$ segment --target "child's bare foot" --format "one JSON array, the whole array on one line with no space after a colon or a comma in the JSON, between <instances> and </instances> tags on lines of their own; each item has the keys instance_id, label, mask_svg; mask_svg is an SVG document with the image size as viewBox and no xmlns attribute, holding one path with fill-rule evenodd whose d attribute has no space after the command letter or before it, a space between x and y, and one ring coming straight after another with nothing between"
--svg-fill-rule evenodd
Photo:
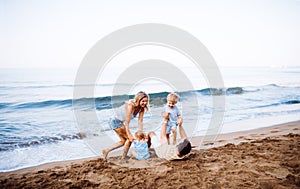
<instances>
[{"instance_id":1,"label":"child's bare foot","mask_svg":"<svg viewBox=\"0 0 300 189\"><path fill-rule=\"evenodd\" d=\"M108 151L104 149L103 151L102 149L103 159L106 160L107 160Z\"/></svg>"}]
</instances>

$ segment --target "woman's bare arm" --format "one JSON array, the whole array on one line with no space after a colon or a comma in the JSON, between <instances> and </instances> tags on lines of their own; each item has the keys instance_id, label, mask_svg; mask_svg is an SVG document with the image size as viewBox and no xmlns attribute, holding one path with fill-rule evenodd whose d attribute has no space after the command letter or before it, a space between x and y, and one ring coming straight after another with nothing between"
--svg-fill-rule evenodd
<instances>
[{"instance_id":1,"label":"woman's bare arm","mask_svg":"<svg viewBox=\"0 0 300 189\"><path fill-rule=\"evenodd\" d=\"M138 126L140 131L143 131L143 123L144 113L144 109L139 112L138 122Z\"/></svg>"},{"instance_id":2,"label":"woman's bare arm","mask_svg":"<svg viewBox=\"0 0 300 189\"><path fill-rule=\"evenodd\" d=\"M132 141L134 140L134 138L131 133L130 130L129 125L132 115L134 108L133 104L129 102L128 101L126 108L126 118L124 123L126 132L129 140Z\"/></svg>"}]
</instances>

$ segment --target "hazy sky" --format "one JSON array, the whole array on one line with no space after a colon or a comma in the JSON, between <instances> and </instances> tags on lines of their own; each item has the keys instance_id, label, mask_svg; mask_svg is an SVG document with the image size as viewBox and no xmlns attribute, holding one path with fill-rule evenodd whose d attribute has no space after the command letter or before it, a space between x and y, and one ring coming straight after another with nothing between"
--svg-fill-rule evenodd
<instances>
[{"instance_id":1,"label":"hazy sky","mask_svg":"<svg viewBox=\"0 0 300 189\"><path fill-rule=\"evenodd\" d=\"M161 23L176 26L197 37L210 51L219 66L300 66L300 0L230 0L226 1L222 0L193 1L159 0L146 1L138 0L85 1L67 0L0 0L0 67L68 67L77 68L88 50L99 40L112 32L127 26L143 23Z\"/></svg>"}]
</instances>

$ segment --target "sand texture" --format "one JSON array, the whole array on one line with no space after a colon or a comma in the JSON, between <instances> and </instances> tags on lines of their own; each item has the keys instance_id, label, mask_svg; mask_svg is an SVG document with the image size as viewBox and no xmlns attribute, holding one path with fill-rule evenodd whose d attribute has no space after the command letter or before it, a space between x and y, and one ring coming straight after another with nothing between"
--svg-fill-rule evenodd
<instances>
[{"instance_id":1,"label":"sand texture","mask_svg":"<svg viewBox=\"0 0 300 189\"><path fill-rule=\"evenodd\" d=\"M120 161L118 157L110 157L107 162L100 158L93 158L89 159L54 163L11 172L0 173L0 188L266 188L300 188L300 147L299 122L293 122L254 132L252 131L236 134L218 140L221 142L226 140L226 144L203 150L194 149L187 159L176 161L169 161L158 159L152 150L152 158L145 161L139 161L131 159ZM254 134L258 134L259 138L255 138ZM240 134L240 138L235 136Z\"/></svg>"}]
</instances>

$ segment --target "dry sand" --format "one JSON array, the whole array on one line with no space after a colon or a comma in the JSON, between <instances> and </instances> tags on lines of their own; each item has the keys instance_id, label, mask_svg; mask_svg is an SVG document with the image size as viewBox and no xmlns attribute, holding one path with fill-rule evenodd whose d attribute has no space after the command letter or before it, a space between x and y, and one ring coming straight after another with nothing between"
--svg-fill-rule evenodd
<instances>
[{"instance_id":1,"label":"dry sand","mask_svg":"<svg viewBox=\"0 0 300 189\"><path fill-rule=\"evenodd\" d=\"M255 130L219 135L215 142L206 144L209 148L205 150L194 149L188 158L180 161L169 161L158 159L155 155L153 149L151 152L152 156L149 160L143 161L128 159L123 163L116 157L110 157L107 162L100 158L93 158L52 163L11 172L0 173L0 188L267 188L300 188L300 121L298 121ZM196 138L192 139L192 144L198 144L201 138Z\"/></svg>"}]
</instances>

